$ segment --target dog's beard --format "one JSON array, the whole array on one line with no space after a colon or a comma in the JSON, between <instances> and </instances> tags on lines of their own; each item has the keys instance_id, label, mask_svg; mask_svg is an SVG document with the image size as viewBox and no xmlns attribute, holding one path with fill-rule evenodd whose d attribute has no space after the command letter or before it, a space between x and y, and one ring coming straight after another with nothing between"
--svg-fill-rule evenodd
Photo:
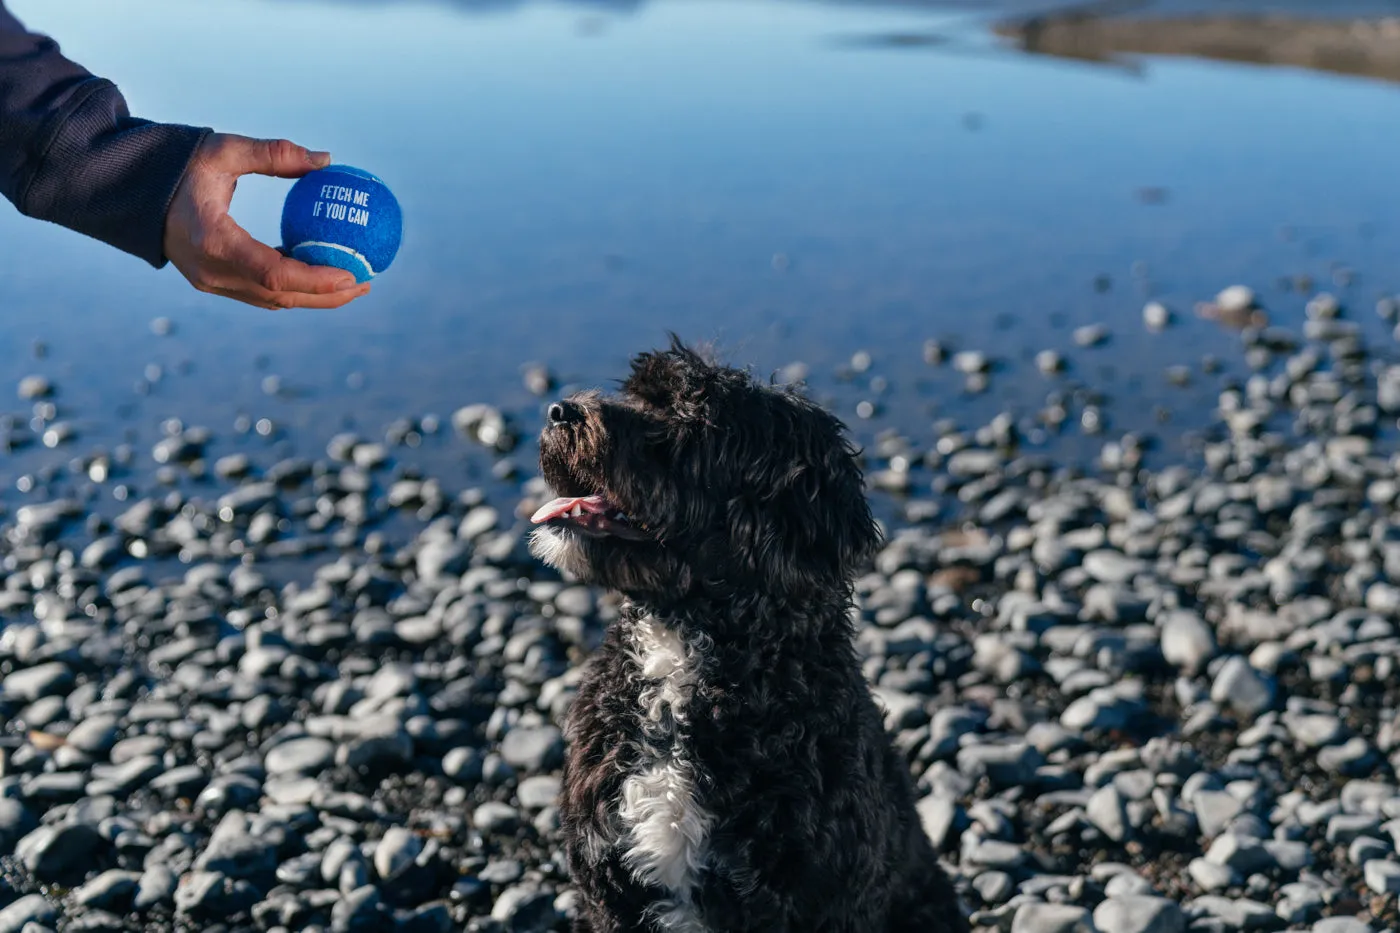
<instances>
[{"instance_id":1,"label":"dog's beard","mask_svg":"<svg viewBox=\"0 0 1400 933\"><path fill-rule=\"evenodd\" d=\"M530 536L529 545L530 553L545 564L559 571L581 579L588 577L588 561L584 551L585 544L572 533L563 529L546 525L534 528Z\"/></svg>"}]
</instances>

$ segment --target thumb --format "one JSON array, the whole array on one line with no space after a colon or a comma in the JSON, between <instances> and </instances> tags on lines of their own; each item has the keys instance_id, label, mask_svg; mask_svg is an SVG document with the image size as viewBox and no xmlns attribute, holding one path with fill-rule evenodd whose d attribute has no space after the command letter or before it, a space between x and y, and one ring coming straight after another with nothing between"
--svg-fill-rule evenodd
<instances>
[{"instance_id":1,"label":"thumb","mask_svg":"<svg viewBox=\"0 0 1400 933\"><path fill-rule=\"evenodd\" d=\"M226 152L226 168L236 174L258 174L284 178L296 178L331 164L331 155L327 152L313 151L284 139L265 140L234 136L229 142Z\"/></svg>"}]
</instances>

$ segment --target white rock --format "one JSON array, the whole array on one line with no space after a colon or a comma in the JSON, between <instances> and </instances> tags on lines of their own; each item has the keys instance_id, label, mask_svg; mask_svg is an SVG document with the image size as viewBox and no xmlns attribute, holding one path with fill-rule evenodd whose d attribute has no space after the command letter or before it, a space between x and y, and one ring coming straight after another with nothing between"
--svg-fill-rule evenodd
<instances>
[{"instance_id":1,"label":"white rock","mask_svg":"<svg viewBox=\"0 0 1400 933\"><path fill-rule=\"evenodd\" d=\"M1186 925L1185 916L1177 904L1165 898L1145 896L1131 896L1116 898L1109 898L1100 903L1093 913L1093 922L1100 933L1185 933Z\"/></svg>"},{"instance_id":2,"label":"white rock","mask_svg":"<svg viewBox=\"0 0 1400 933\"><path fill-rule=\"evenodd\" d=\"M1011 933L1097 933L1087 909L1069 904L1027 903L1018 908L1011 925Z\"/></svg>"},{"instance_id":3,"label":"white rock","mask_svg":"<svg viewBox=\"0 0 1400 933\"><path fill-rule=\"evenodd\" d=\"M1253 308L1256 303L1256 296L1252 289L1243 285L1234 285L1226 288L1217 295L1215 303L1221 311L1228 314L1244 312Z\"/></svg>"},{"instance_id":4,"label":"white rock","mask_svg":"<svg viewBox=\"0 0 1400 933\"><path fill-rule=\"evenodd\" d=\"M1377 860L1367 861L1363 870L1366 883L1371 890L1379 894L1395 894L1400 893L1400 863L1389 860Z\"/></svg>"}]
</instances>

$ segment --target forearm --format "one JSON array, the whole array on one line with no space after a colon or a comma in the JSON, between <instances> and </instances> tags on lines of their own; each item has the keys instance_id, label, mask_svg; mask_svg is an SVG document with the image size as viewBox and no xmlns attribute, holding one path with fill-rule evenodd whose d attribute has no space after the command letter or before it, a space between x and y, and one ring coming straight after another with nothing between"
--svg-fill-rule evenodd
<instances>
[{"instance_id":1,"label":"forearm","mask_svg":"<svg viewBox=\"0 0 1400 933\"><path fill-rule=\"evenodd\" d=\"M137 256L158 267L167 262L161 246L169 203L206 129L154 123L132 117L117 87L65 58L53 40L29 33L5 9L0 0L0 192L26 215L50 221L92 237Z\"/></svg>"}]
</instances>

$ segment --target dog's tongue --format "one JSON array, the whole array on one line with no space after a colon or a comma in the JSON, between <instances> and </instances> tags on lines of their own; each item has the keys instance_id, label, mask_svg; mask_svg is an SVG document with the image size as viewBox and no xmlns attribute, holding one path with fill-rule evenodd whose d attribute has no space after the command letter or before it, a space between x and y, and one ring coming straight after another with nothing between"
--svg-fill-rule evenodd
<instances>
[{"instance_id":1,"label":"dog's tongue","mask_svg":"<svg viewBox=\"0 0 1400 933\"><path fill-rule=\"evenodd\" d=\"M533 524L543 523L570 513L577 507L583 512L594 513L604 513L608 510L606 500L601 496L593 495L582 497L563 497L557 498L543 505L530 519Z\"/></svg>"}]
</instances>

